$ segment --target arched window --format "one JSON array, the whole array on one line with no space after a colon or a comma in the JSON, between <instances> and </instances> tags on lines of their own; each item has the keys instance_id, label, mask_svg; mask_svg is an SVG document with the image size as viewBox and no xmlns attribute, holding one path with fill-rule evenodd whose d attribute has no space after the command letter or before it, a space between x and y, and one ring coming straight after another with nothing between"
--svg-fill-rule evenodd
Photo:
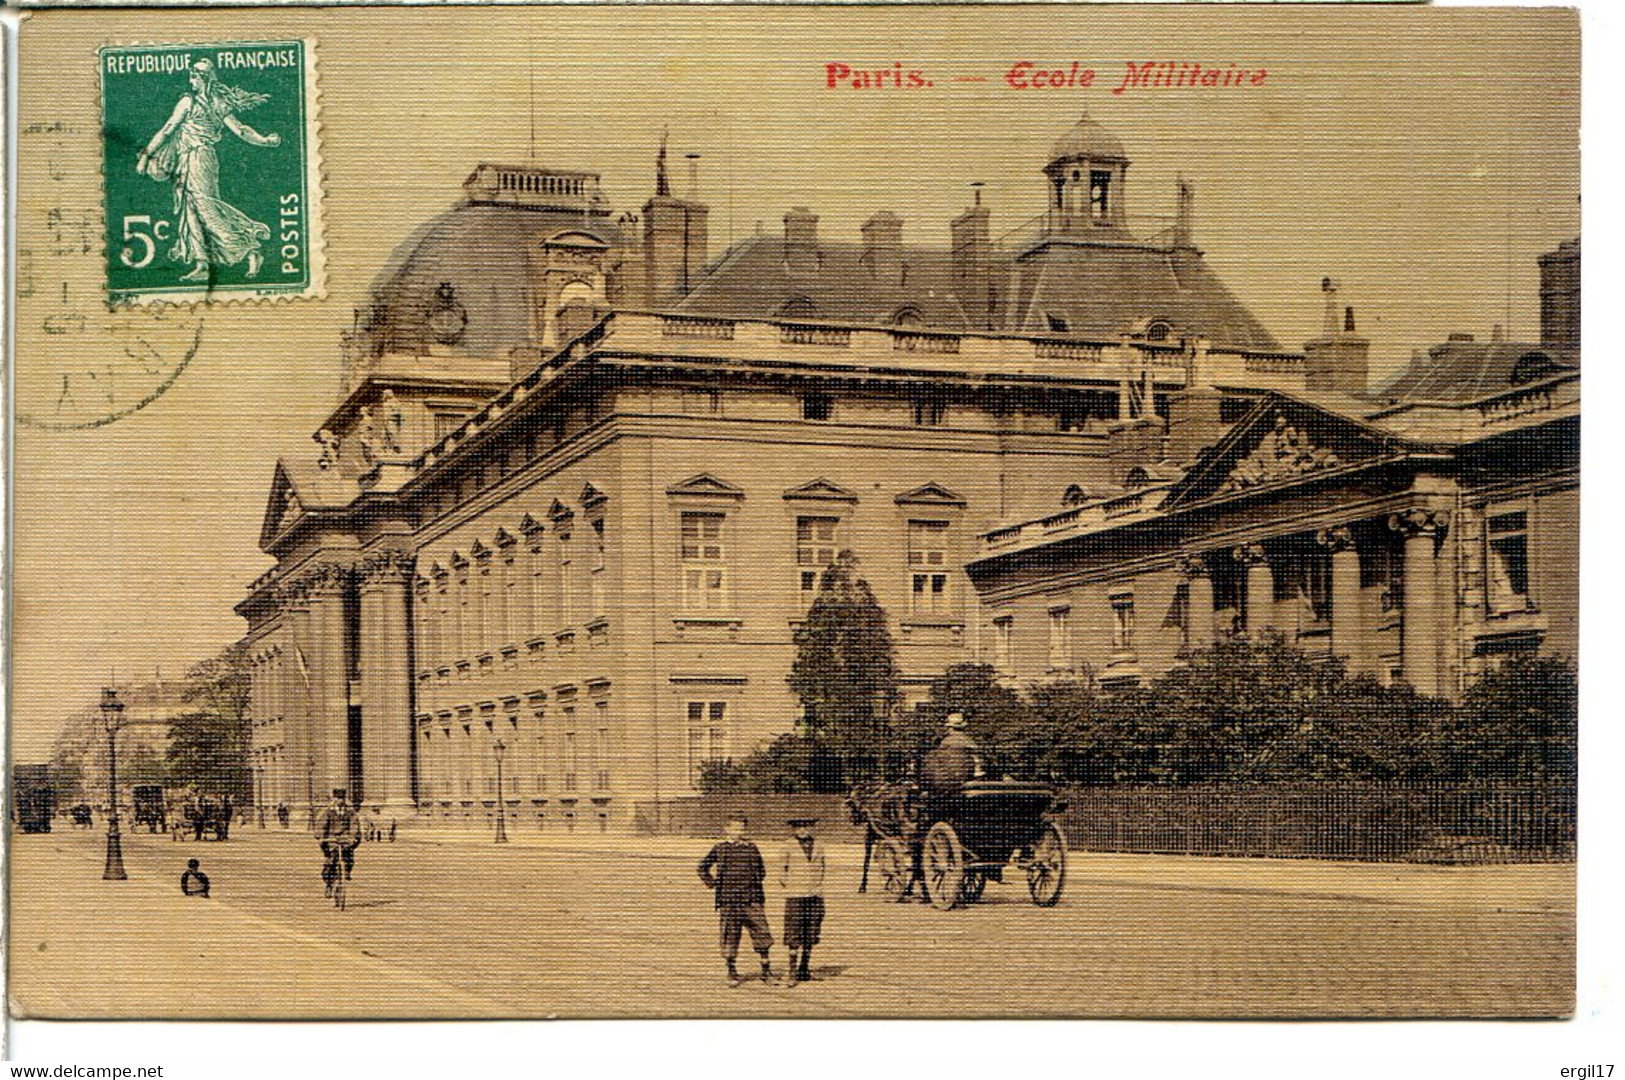
<instances>
[{"instance_id":1,"label":"arched window","mask_svg":"<svg viewBox=\"0 0 1625 1080\"><path fill-rule=\"evenodd\" d=\"M1559 371L1559 365L1548 353L1537 351L1532 351L1521 356L1514 365L1508 381L1513 385L1523 385L1549 376Z\"/></svg>"},{"instance_id":2,"label":"arched window","mask_svg":"<svg viewBox=\"0 0 1625 1080\"><path fill-rule=\"evenodd\" d=\"M817 313L817 304L810 298L805 296L791 297L783 302L776 311L776 315L780 317L797 318L811 318Z\"/></svg>"},{"instance_id":3,"label":"arched window","mask_svg":"<svg viewBox=\"0 0 1625 1080\"><path fill-rule=\"evenodd\" d=\"M1168 321L1161 319L1154 319L1146 326L1146 340L1154 342L1160 342L1167 341L1172 333L1172 326Z\"/></svg>"},{"instance_id":4,"label":"arched window","mask_svg":"<svg viewBox=\"0 0 1625 1080\"><path fill-rule=\"evenodd\" d=\"M891 324L899 326L915 326L923 324L924 320L922 311L917 305L907 304L897 309L891 316Z\"/></svg>"}]
</instances>

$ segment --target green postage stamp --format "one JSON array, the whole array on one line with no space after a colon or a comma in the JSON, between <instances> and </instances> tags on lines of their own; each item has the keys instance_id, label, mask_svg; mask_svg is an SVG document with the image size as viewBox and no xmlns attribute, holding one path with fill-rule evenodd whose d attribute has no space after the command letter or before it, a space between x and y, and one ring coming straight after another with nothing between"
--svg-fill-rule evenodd
<instances>
[{"instance_id":1,"label":"green postage stamp","mask_svg":"<svg viewBox=\"0 0 1625 1080\"><path fill-rule=\"evenodd\" d=\"M314 46L310 40L107 46L100 50L104 190L106 218L106 283L110 302L185 302L320 295L322 285L320 218L320 167Z\"/></svg>"}]
</instances>

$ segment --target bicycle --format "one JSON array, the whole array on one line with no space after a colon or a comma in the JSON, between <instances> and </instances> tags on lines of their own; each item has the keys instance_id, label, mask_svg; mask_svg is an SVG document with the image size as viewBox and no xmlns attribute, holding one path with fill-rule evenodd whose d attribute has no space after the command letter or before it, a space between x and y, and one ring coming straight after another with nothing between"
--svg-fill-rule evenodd
<instances>
[{"instance_id":1,"label":"bicycle","mask_svg":"<svg viewBox=\"0 0 1625 1080\"><path fill-rule=\"evenodd\" d=\"M324 842L323 847L325 859L322 875L328 894L337 910L344 910L346 905L346 884L341 845L331 842Z\"/></svg>"}]
</instances>

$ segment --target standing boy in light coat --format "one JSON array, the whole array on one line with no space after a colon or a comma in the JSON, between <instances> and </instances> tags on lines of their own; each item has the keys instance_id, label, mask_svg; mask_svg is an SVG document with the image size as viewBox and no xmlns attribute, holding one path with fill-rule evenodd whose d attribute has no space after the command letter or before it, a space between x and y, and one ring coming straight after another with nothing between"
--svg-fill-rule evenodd
<instances>
[{"instance_id":1,"label":"standing boy in light coat","mask_svg":"<svg viewBox=\"0 0 1625 1080\"><path fill-rule=\"evenodd\" d=\"M783 934L789 957L786 985L791 986L810 979L810 955L813 947L818 944L825 911L823 888L826 869L826 852L811 831L818 818L798 818L787 821L792 830L792 837L785 845L779 858L779 881L785 895Z\"/></svg>"}]
</instances>

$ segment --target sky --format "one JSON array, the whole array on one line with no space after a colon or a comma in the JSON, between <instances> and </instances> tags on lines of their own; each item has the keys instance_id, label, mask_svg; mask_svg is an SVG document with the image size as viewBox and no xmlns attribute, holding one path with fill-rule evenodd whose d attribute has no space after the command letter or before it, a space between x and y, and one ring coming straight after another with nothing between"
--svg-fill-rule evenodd
<instances>
[{"instance_id":1,"label":"sky","mask_svg":"<svg viewBox=\"0 0 1625 1080\"><path fill-rule=\"evenodd\" d=\"M53 254L50 213L101 215L95 50L103 43L311 37L318 55L327 283L323 299L174 308L145 335L172 358L197 341L189 366L153 403L111 424L77 432L18 426L15 441L13 728L16 760L43 760L64 718L87 704L105 681L174 676L244 633L231 607L270 562L256 547L274 460L316 454L311 435L338 401L340 334L396 245L422 222L453 205L476 162L522 160L596 170L615 209L637 211L652 192L655 146L668 127L676 189L688 190L682 155L699 152L699 196L711 206L711 254L802 204L819 213L822 237L851 239L876 209L903 216L906 243L939 245L978 181L997 236L1043 210L1046 151L1085 111L1122 139L1130 157L1128 213L1171 215L1176 175L1196 188L1196 239L1223 280L1290 349L1319 330L1322 276L1337 278L1371 344L1378 377L1454 330L1486 336L1497 322L1522 339L1537 332L1537 255L1580 232L1578 23L1563 10L1239 9L1228 5L1166 12L1104 8L789 9L568 8L488 10L474 26L446 9L375 11L44 12L28 20L21 37L18 246L17 409L47 405L59 371L117 347L146 314L122 322L100 302L100 253ZM1188 61L1269 71L1260 87L1113 92L1127 59ZM924 71L931 88L827 89L827 64ZM1013 89L1002 77L1022 59L1044 68L1095 68L1091 88ZM63 315L89 330L59 332Z\"/></svg>"}]
</instances>

